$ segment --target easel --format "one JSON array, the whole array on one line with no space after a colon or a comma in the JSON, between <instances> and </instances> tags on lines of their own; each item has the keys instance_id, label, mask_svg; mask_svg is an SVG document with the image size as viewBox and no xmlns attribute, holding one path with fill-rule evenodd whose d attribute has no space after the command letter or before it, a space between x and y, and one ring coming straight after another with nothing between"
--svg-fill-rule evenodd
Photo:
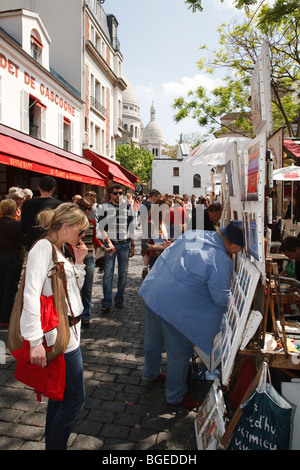
<instances>
[{"instance_id":1,"label":"easel","mask_svg":"<svg viewBox=\"0 0 300 470\"><path fill-rule=\"evenodd\" d=\"M264 362L268 363L270 367L284 369L287 374L296 377L297 375L293 375L292 370L300 370L300 356L296 356L297 360L293 361L291 356L288 352L285 328L285 321L283 304L285 300L292 300L296 303L300 303L300 296L284 299L281 293L280 282L277 263L266 261L266 282L263 303L263 317L258 334L259 338L258 343L260 347L264 345L269 315L271 315L275 338L282 343L283 350L279 352L263 352L261 348L253 347L239 352L243 359L231 376L231 380L236 376L247 358L255 358L257 362L257 371L234 414L223 436L218 445L218 450L225 450L228 446L232 438L235 429L243 413L241 405L247 401L257 386L262 372ZM282 338L279 338L276 322L276 313L280 321L282 333ZM277 309L275 310L275 298Z\"/></svg>"}]
</instances>

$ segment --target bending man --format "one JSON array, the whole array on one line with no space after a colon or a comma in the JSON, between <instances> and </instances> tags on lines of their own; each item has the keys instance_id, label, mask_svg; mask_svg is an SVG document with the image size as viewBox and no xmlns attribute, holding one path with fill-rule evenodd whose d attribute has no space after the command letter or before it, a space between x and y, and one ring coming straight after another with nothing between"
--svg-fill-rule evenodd
<instances>
[{"instance_id":1,"label":"bending man","mask_svg":"<svg viewBox=\"0 0 300 470\"><path fill-rule=\"evenodd\" d=\"M227 226L214 232L198 230L186 232L161 254L139 290L139 295L145 300L145 364L143 370L143 379L149 381L161 379L160 371L162 350L166 347L167 357L167 368L166 399L168 403L192 408L199 405L198 401L189 394L187 383L188 366L195 344L209 356L215 336L220 330L222 317L225 312L230 293L233 264L231 255L241 250L244 244L243 238L242 221L231 221Z\"/></svg>"}]
</instances>

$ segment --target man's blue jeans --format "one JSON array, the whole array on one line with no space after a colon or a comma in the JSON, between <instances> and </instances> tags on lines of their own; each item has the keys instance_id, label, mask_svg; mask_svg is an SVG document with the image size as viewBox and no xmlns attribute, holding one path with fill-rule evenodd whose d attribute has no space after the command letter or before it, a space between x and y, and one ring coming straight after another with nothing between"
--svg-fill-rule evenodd
<instances>
[{"instance_id":1,"label":"man's blue jeans","mask_svg":"<svg viewBox=\"0 0 300 470\"><path fill-rule=\"evenodd\" d=\"M130 241L122 243L113 243L116 250L114 254L105 254L105 258L103 280L103 293L104 297L102 301L102 307L112 307L112 295L114 272L115 262L116 258L118 262L118 274L117 291L114 298L115 302L124 302L124 293L126 285L129 259Z\"/></svg>"},{"instance_id":2,"label":"man's blue jeans","mask_svg":"<svg viewBox=\"0 0 300 470\"><path fill-rule=\"evenodd\" d=\"M91 316L92 298L93 278L94 280L95 263L94 256L88 256L84 259L85 269L85 278L81 293L82 295L82 300L84 309L82 313L82 319L87 319L89 320Z\"/></svg>"},{"instance_id":3,"label":"man's blue jeans","mask_svg":"<svg viewBox=\"0 0 300 470\"><path fill-rule=\"evenodd\" d=\"M66 450L68 439L71 433L77 417L83 406L85 396L83 374L83 368L81 350L79 346L77 349L65 354L66 383L63 401L57 401L49 399L48 403L45 432L46 450Z\"/></svg>"},{"instance_id":4,"label":"man's blue jeans","mask_svg":"<svg viewBox=\"0 0 300 470\"><path fill-rule=\"evenodd\" d=\"M190 341L175 328L155 313L147 306L145 308L145 362L142 374L143 378L150 381L155 379L160 373L163 349L166 348L167 358L166 398L167 402L171 404L178 404L182 401L184 394L188 391L187 380L190 359L193 351L193 343Z\"/></svg>"}]
</instances>

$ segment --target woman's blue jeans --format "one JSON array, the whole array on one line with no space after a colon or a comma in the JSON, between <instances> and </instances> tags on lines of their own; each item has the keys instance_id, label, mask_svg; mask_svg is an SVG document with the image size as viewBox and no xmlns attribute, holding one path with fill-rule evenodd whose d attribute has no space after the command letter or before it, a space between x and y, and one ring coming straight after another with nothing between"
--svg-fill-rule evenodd
<instances>
[{"instance_id":1,"label":"woman's blue jeans","mask_svg":"<svg viewBox=\"0 0 300 470\"><path fill-rule=\"evenodd\" d=\"M155 379L160 373L163 349L166 348L167 358L166 398L167 402L171 404L178 404L182 401L184 394L188 391L187 380L190 359L193 352L193 343L190 341L175 328L155 313L147 306L145 308L145 362L142 374L144 379L150 381Z\"/></svg>"},{"instance_id":2,"label":"woman's blue jeans","mask_svg":"<svg viewBox=\"0 0 300 470\"><path fill-rule=\"evenodd\" d=\"M124 302L124 293L126 285L129 259L130 241L122 243L114 243L115 253L111 254L105 254L105 258L103 280L103 294L102 307L112 307L112 295L114 272L116 258L118 262L118 274L117 291L114 300L117 302Z\"/></svg>"},{"instance_id":3,"label":"woman's blue jeans","mask_svg":"<svg viewBox=\"0 0 300 470\"><path fill-rule=\"evenodd\" d=\"M83 306L84 308L82 314L82 319L90 319L91 315L92 301L92 292L94 276L95 267L95 263L94 256L88 256L84 259L85 269L85 277L84 284L81 291L82 297Z\"/></svg>"},{"instance_id":4,"label":"woman's blue jeans","mask_svg":"<svg viewBox=\"0 0 300 470\"><path fill-rule=\"evenodd\" d=\"M79 346L77 349L65 354L66 383L63 401L48 400L48 404L46 422L45 434L46 450L66 450L68 439L71 433L77 417L83 406L85 396L83 374L83 368L81 350Z\"/></svg>"}]
</instances>

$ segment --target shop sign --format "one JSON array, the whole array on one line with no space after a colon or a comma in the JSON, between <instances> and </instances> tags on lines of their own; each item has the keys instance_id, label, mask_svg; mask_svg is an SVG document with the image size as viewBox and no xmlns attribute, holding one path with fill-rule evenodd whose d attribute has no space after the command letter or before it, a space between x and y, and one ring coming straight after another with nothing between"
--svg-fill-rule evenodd
<instances>
[{"instance_id":1,"label":"shop sign","mask_svg":"<svg viewBox=\"0 0 300 470\"><path fill-rule=\"evenodd\" d=\"M41 96L45 98L59 107L67 113L74 117L75 115L75 108L60 96L54 91L50 89L42 83L37 83L36 78L26 71L23 71L23 80L24 84L32 89L32 90L39 91ZM0 69L4 70L9 74L16 79L22 79L22 71L20 71L20 66L2 53L0 53Z\"/></svg>"}]
</instances>

